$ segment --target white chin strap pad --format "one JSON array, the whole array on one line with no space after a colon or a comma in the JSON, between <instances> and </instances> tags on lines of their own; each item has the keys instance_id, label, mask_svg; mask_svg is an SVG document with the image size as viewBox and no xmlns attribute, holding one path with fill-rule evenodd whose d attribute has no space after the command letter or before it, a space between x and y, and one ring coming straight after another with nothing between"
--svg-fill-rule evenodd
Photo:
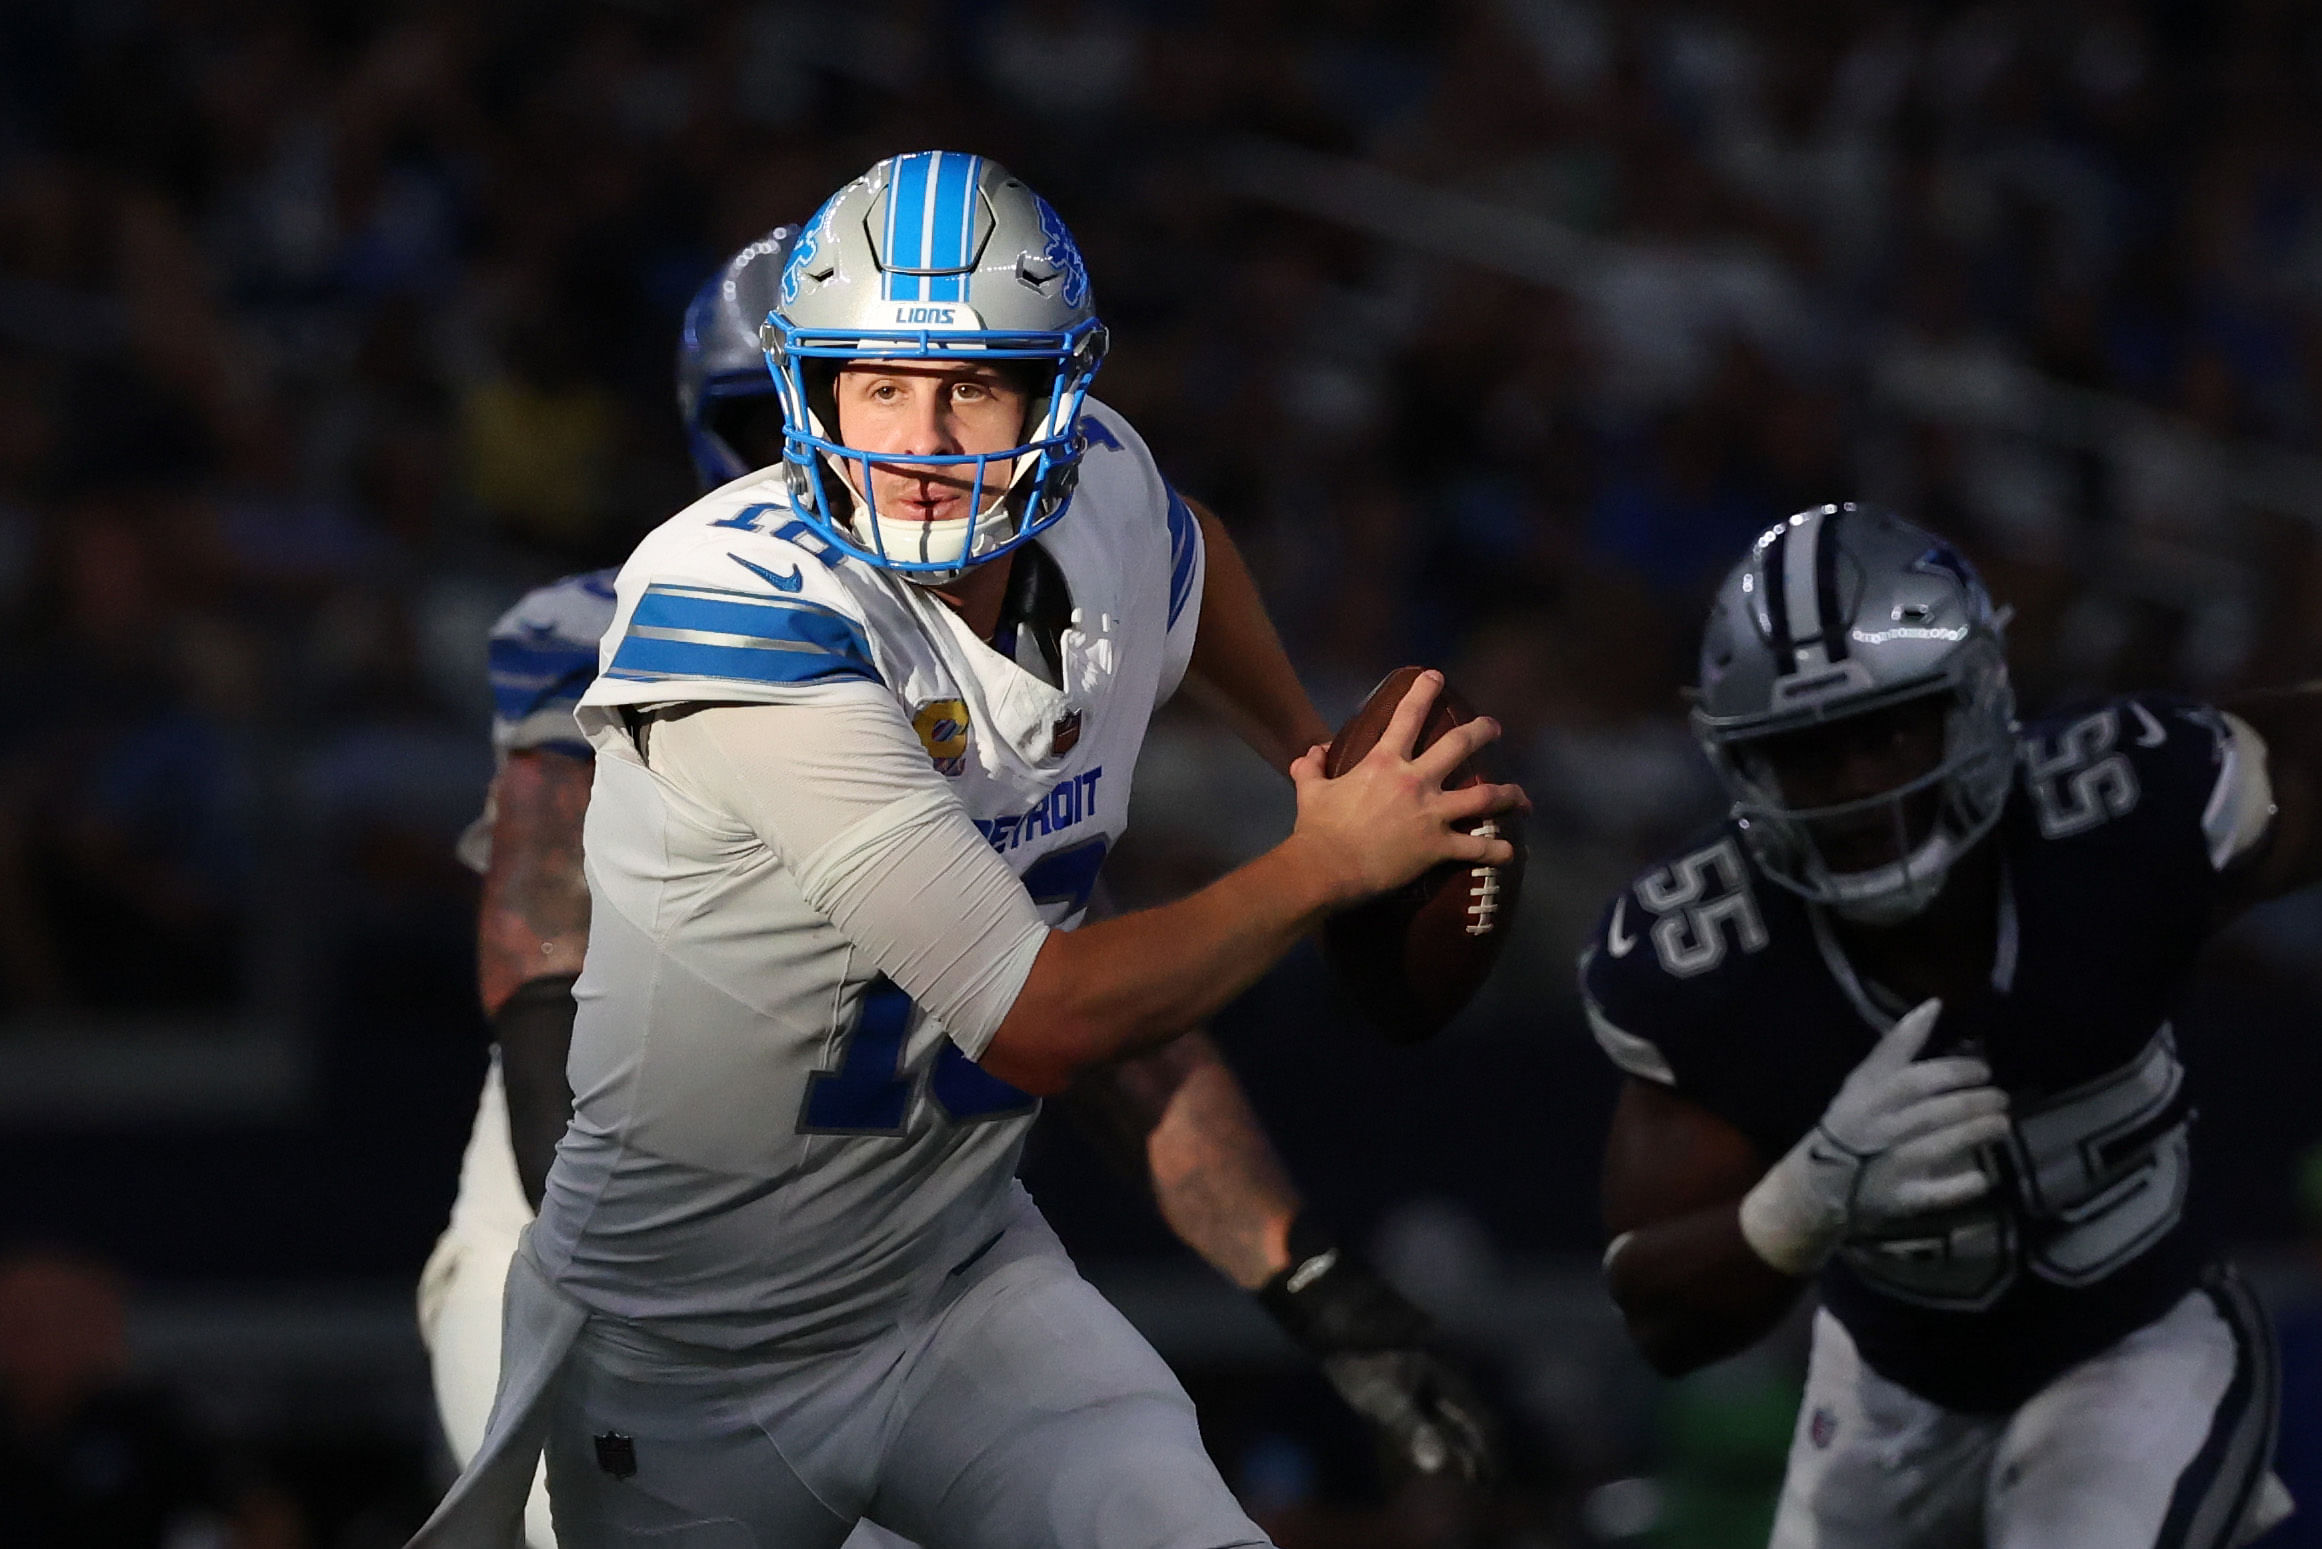
<instances>
[{"instance_id":1,"label":"white chin strap pad","mask_svg":"<svg viewBox=\"0 0 2322 1549\"><path fill-rule=\"evenodd\" d=\"M1823 874L1830 907L1843 918L1865 925L1893 924L1915 916L1933 900L1960 851L1956 840L1939 825L1936 832L1903 859L1861 872Z\"/></svg>"}]
</instances>

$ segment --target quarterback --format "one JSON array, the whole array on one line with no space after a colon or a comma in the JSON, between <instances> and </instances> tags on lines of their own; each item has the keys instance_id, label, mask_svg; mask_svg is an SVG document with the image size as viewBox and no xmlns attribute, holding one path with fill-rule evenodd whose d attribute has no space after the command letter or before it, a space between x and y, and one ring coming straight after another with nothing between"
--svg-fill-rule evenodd
<instances>
[{"instance_id":1,"label":"quarterback","mask_svg":"<svg viewBox=\"0 0 2322 1549\"><path fill-rule=\"evenodd\" d=\"M463 856L486 878L479 920L480 990L495 1042L451 1217L421 1280L420 1313L446 1436L462 1464L481 1444L498 1374L502 1288L522 1230L531 1222L572 1104L564 1070L576 1007L570 991L585 954L589 897L580 854L593 755L572 714L597 672L599 642L614 618L614 570L571 576L528 593L494 627L490 643L497 773L486 815L463 841ZM1424 1343L1428 1320L1365 1264L1341 1250L1310 1216L1212 1041L1197 1031L1155 1051L1089 1072L1067 1096L1094 1133L1148 1179L1158 1206L1181 1240L1260 1302L1317 1357L1338 1389L1421 1471L1477 1476L1490 1465L1487 1416L1457 1374ZM688 307L678 358L678 398L690 455L706 490L780 460L782 415L756 330L773 303L794 230L783 226L723 263ZM554 1549L544 1483L527 1504L525 1536L534 1549ZM865 1523L849 1544L885 1542ZM1302 705L1289 712L1310 727L1320 722Z\"/></svg>"},{"instance_id":2,"label":"quarterback","mask_svg":"<svg viewBox=\"0 0 2322 1549\"><path fill-rule=\"evenodd\" d=\"M866 1516L927 1545L1262 1544L1205 1457L1183 1391L1142 1341L1079 1279L1011 1175L1038 1099L1200 1023L1332 909L1399 885L1440 860L1501 861L1506 847L1451 825L1521 801L1512 786L1444 792L1441 780L1497 729L1479 721L1412 757L1413 737L1439 679L1423 680L1372 757L1336 781L1322 778L1312 718L1223 533L1166 485L1131 426L1085 395L1105 349L1078 251L1051 208L988 160L934 152L884 161L829 200L792 250L764 340L783 397L783 465L726 484L655 531L621 571L597 676L578 712L596 760L586 819L589 929L569 1066L575 1108L509 1283L501 1387L483 1447L420 1541L505 1542L542 1447L566 1549L650 1533L725 1543L836 1545ZM1297 829L1268 855L1176 905L1079 926L1117 834L1147 717L1182 679L1258 728L1299 786Z\"/></svg>"},{"instance_id":3,"label":"quarterback","mask_svg":"<svg viewBox=\"0 0 2322 1549\"><path fill-rule=\"evenodd\" d=\"M2207 706L2144 693L2019 725L1994 604L1965 560L1943 540L1877 508L1838 504L1801 513L1767 531L1722 584L1703 642L1694 729L1734 802L1730 819L1615 897L1581 963L1581 983L1597 1040L1628 1077L1614 1117L1604 1180L1610 1285L1637 1342L1662 1370L1685 1371L1738 1349L1771 1328L1811 1281L1819 1290L1810 1368L1772 1538L1777 1549L2172 1549L2245 1543L2289 1509L2269 1467L2279 1381L2266 1316L2185 1215L2195 1122L2171 1012L2203 941L2238 910L2319 878L2316 698L2296 691Z\"/></svg>"}]
</instances>

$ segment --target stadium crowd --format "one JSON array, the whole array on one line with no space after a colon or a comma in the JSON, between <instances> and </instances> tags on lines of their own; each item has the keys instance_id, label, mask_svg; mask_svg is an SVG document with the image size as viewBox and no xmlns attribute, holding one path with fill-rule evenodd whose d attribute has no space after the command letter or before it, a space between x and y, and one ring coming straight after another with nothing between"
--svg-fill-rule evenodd
<instances>
[{"instance_id":1,"label":"stadium crowd","mask_svg":"<svg viewBox=\"0 0 2322 1549\"><path fill-rule=\"evenodd\" d=\"M691 495L669 373L680 310L719 259L885 153L942 144L994 155L1043 191L1074 226L1116 343L1096 391L1138 423L1177 482L1232 524L1326 713L1404 660L1435 662L1508 725L1507 757L1538 803L1524 937L1462 1037L1512 1048L1554 1033L1556 1070L1595 1069L1570 995L1570 955L1612 887L1715 805L1679 699L1711 582L1767 522L1824 499L1880 499L1956 536L2009 605L2019 694L2034 708L2130 685L2210 694L2322 672L2322 397L2322 15L2286 0L1937 4L1308 0L904 0L454 5L438 0L25 0L0 8L0 677L16 710L0 727L0 1028L163 1013L197 1030L288 983L321 1008L349 943L424 939L454 980L474 900L451 850L489 778L483 631L527 585L606 562ZM1262 771L1190 718L1155 735L1121 890L1134 899L1199 880L1268 839L1289 809ZM2322 989L2314 910L2293 901L2240 933L2220 984L2249 1048L2295 1035ZM2256 1074L2264 1112L2232 1177L2245 1231L2286 1230L2299 1122ZM1587 1248L1593 1207L1580 1184L1527 1244ZM1322 205L1338 185L1376 190L1371 218ZM1495 1229L1537 1205L1518 1199L1476 1206ZM1231 811L1178 793L1247 783ZM1507 232L1564 256L1528 266Z\"/></svg>"}]
</instances>

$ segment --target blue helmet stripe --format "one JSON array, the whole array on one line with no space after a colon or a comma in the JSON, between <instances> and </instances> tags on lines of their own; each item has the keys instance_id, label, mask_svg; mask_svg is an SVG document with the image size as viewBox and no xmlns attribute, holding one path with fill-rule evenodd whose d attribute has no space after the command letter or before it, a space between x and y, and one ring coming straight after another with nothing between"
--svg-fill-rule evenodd
<instances>
[{"instance_id":1,"label":"blue helmet stripe","mask_svg":"<svg viewBox=\"0 0 2322 1549\"><path fill-rule=\"evenodd\" d=\"M927 268L956 269L966 265L979 157L938 152L931 226L932 250ZM930 300L965 301L964 276L950 275L930 280L928 294Z\"/></svg>"},{"instance_id":2,"label":"blue helmet stripe","mask_svg":"<svg viewBox=\"0 0 2322 1549\"><path fill-rule=\"evenodd\" d=\"M895 273L897 269L921 269L928 266L925 261L931 156L925 152L896 157L889 189L886 300L925 300L922 277Z\"/></svg>"}]
</instances>

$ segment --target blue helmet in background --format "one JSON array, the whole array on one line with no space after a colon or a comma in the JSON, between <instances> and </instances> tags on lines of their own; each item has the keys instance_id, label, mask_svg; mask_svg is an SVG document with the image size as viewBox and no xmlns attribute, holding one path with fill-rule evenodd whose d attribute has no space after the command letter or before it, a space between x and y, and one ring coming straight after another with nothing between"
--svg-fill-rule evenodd
<instances>
[{"instance_id":1,"label":"blue helmet in background","mask_svg":"<svg viewBox=\"0 0 2322 1549\"><path fill-rule=\"evenodd\" d=\"M738 251L707 280L686 308L676 365L678 400L692 460L705 489L721 485L776 461L780 396L763 351L759 328L778 299L783 273L798 227L780 226ZM748 415L766 415L770 421L762 438L740 435L741 421Z\"/></svg>"}]
</instances>

